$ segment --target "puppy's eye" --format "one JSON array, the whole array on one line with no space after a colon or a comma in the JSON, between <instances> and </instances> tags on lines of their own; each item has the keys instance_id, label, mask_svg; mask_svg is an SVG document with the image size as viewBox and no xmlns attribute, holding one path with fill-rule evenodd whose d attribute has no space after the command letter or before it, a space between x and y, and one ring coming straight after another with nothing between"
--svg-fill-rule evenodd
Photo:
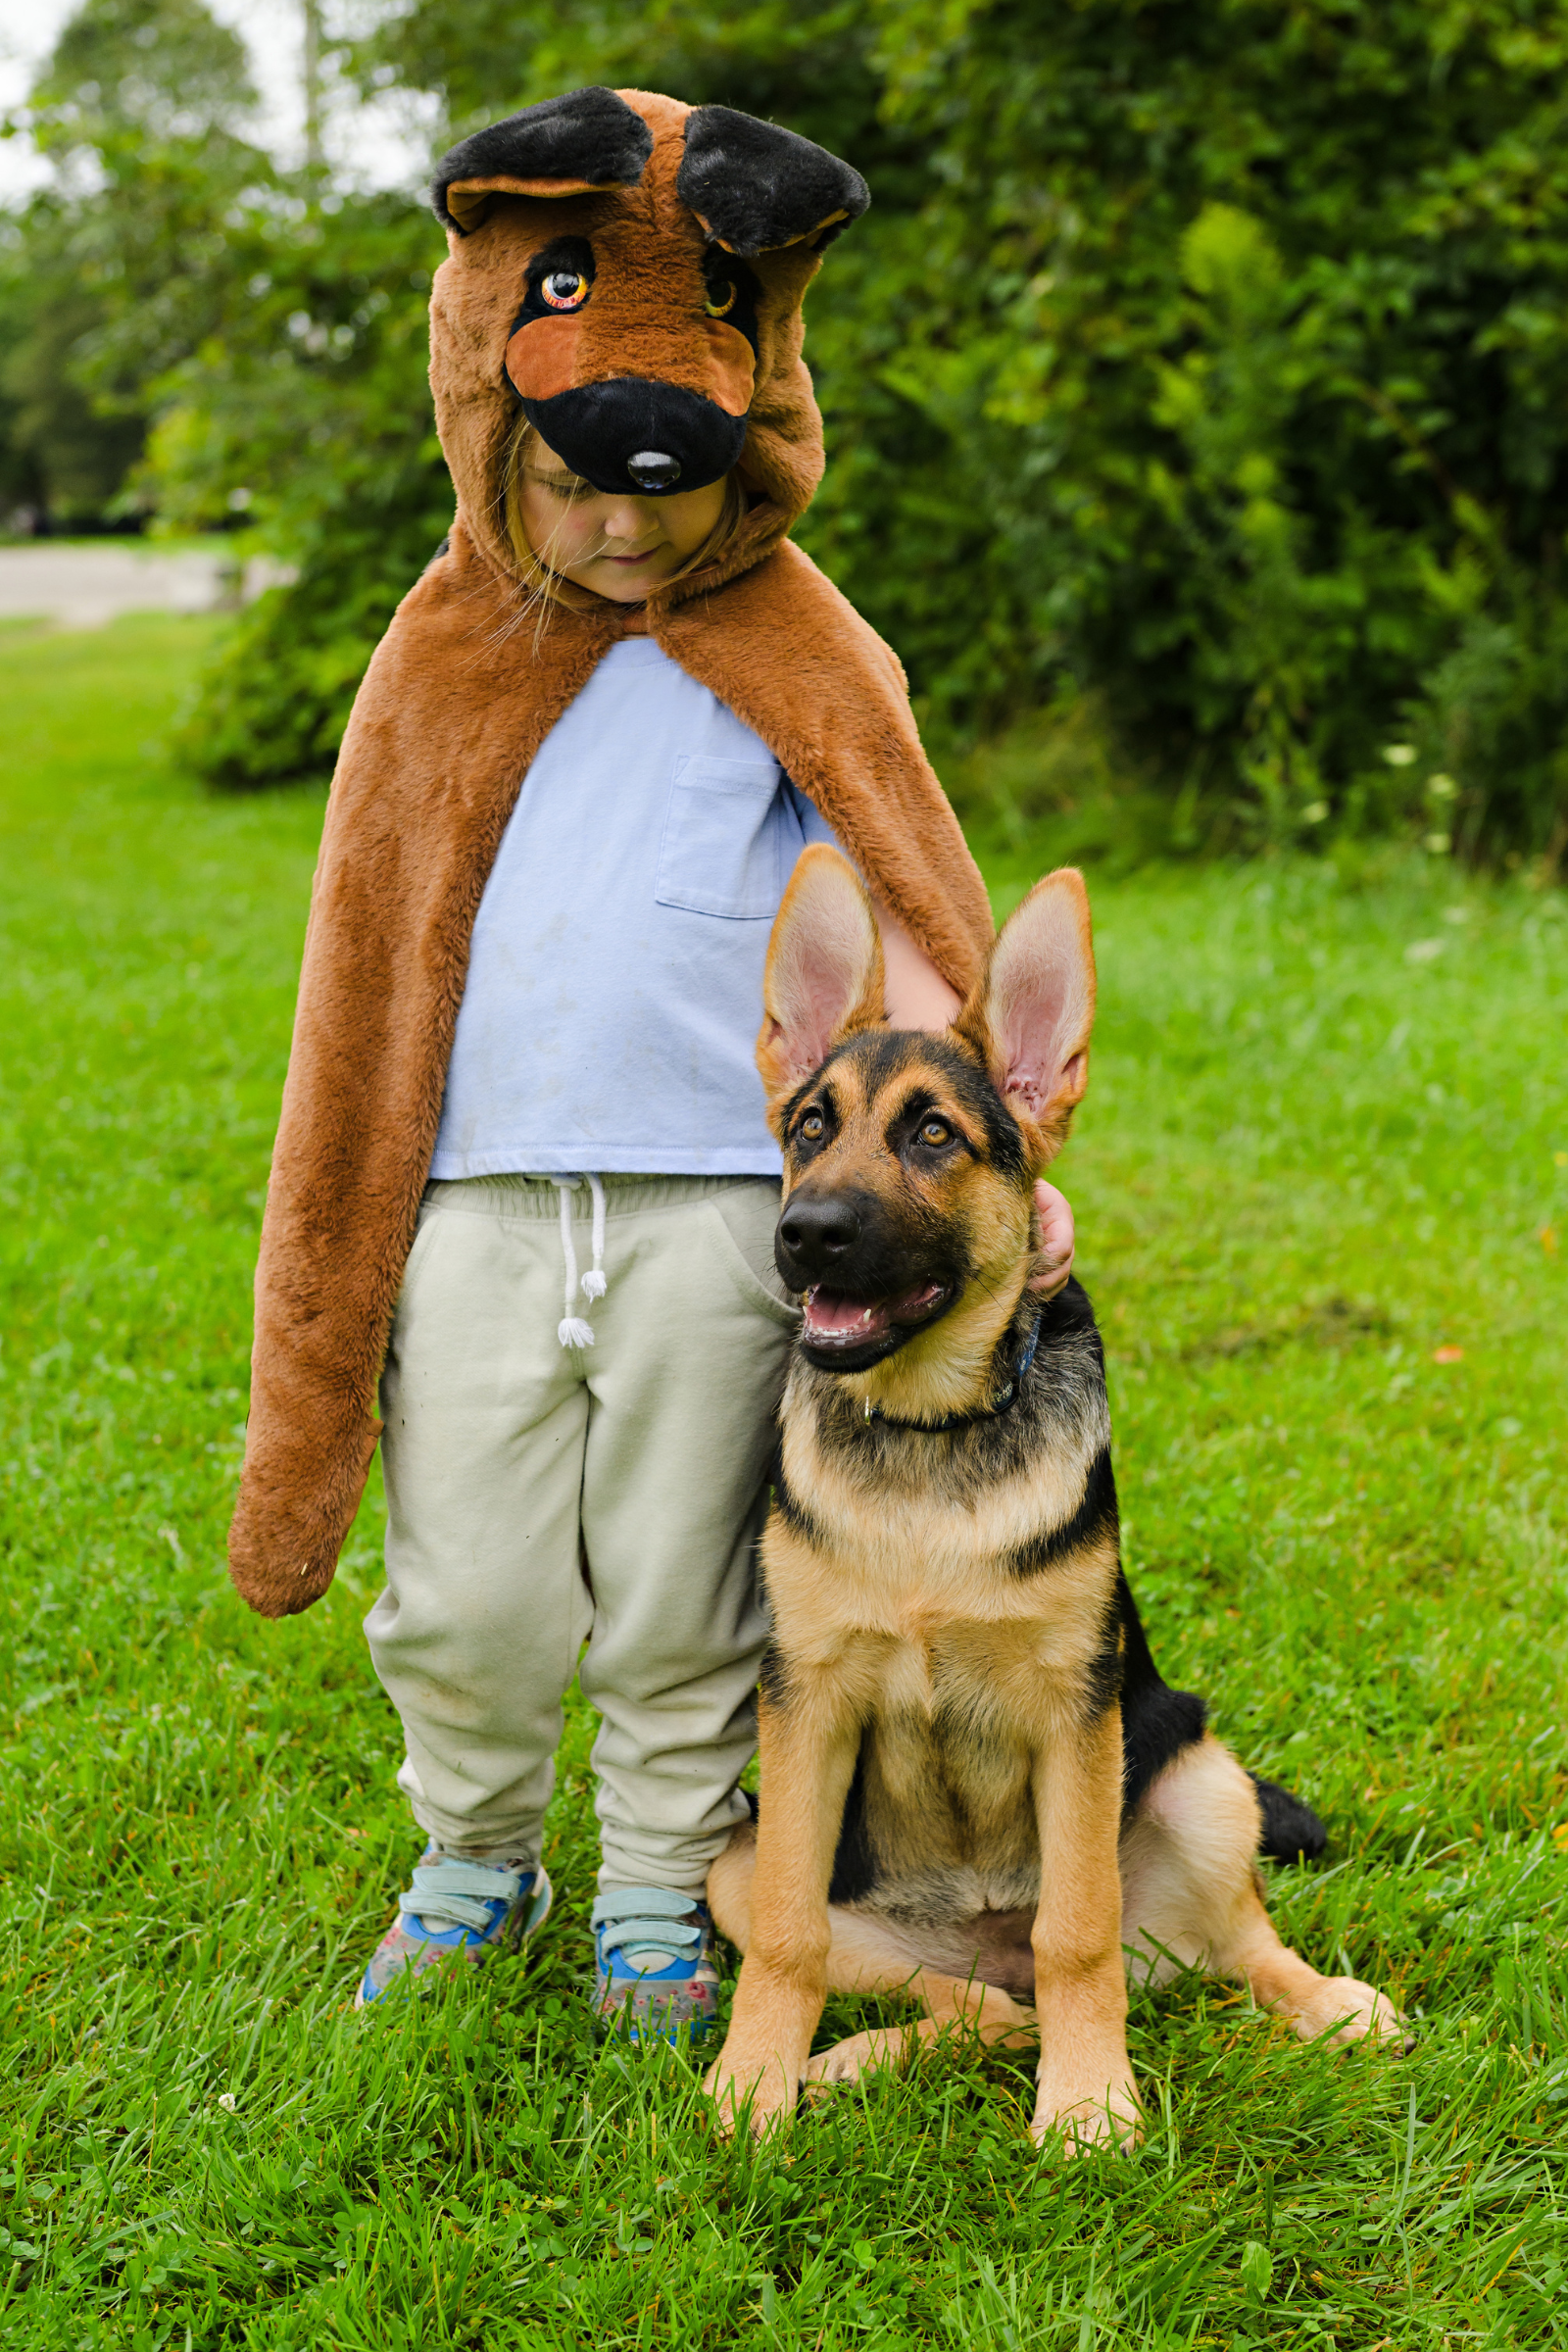
<instances>
[{"instance_id":1,"label":"puppy's eye","mask_svg":"<svg viewBox=\"0 0 1568 2352\"><path fill-rule=\"evenodd\" d=\"M939 1148L953 1141L953 1132L946 1122L934 1116L924 1120L920 1128L918 1140L924 1145L934 1148Z\"/></svg>"},{"instance_id":2,"label":"puppy's eye","mask_svg":"<svg viewBox=\"0 0 1568 2352\"><path fill-rule=\"evenodd\" d=\"M557 270L547 274L541 281L540 292L545 303L557 311L570 311L580 308L587 298L589 287L588 279L582 272L571 270Z\"/></svg>"},{"instance_id":3,"label":"puppy's eye","mask_svg":"<svg viewBox=\"0 0 1568 2352\"><path fill-rule=\"evenodd\" d=\"M820 1111L812 1109L807 1112L803 1118L797 1130L798 1140L810 1143L819 1140L825 1131L825 1122Z\"/></svg>"},{"instance_id":4,"label":"puppy's eye","mask_svg":"<svg viewBox=\"0 0 1568 2352\"><path fill-rule=\"evenodd\" d=\"M718 318L725 318L734 307L737 299L737 288L732 282L715 280L710 283L705 307L708 317Z\"/></svg>"}]
</instances>

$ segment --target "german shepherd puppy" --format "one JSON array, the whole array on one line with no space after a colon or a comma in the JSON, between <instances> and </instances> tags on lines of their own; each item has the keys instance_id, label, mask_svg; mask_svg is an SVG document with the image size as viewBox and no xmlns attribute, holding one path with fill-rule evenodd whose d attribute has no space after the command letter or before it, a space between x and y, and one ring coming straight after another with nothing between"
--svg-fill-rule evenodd
<instances>
[{"instance_id":1,"label":"german shepherd puppy","mask_svg":"<svg viewBox=\"0 0 1568 2352\"><path fill-rule=\"evenodd\" d=\"M1038 884L998 936L983 979L945 1036L888 1031L880 942L869 901L844 858L816 846L800 860L769 943L758 1058L786 1167L776 1261L806 1311L783 1400L780 1461L761 1551L774 1631L762 1677L760 1824L739 1829L709 1879L712 1917L745 1955L727 2039L707 2082L724 2117L761 2131L793 2112L801 2082L851 2082L957 2025L989 2044L1021 2036L1032 1997L1041 2041L1034 2140L1133 2140L1141 2109L1125 2044L1126 1968L1158 1983L1186 1965L1242 1981L1304 2038L1397 2034L1396 2011L1366 1984L1321 1976L1283 1944L1265 1914L1255 1855L1321 1851L1322 1826L1283 1791L1255 1782L1204 1729L1203 1702L1160 1681L1121 1570L1102 1352L1087 1297L1075 1281L1047 1305L1031 1288L1038 1244L1032 1191L1085 1091L1095 990L1088 899L1079 873L1061 869ZM908 2033L865 2032L810 2057L827 1990L910 1993L925 2013Z\"/></svg>"}]
</instances>

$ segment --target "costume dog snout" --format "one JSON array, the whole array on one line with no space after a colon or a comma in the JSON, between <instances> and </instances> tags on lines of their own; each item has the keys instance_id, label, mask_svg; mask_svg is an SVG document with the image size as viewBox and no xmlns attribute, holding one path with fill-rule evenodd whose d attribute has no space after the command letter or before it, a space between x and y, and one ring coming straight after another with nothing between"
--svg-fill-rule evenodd
<instances>
[{"instance_id":1,"label":"costume dog snout","mask_svg":"<svg viewBox=\"0 0 1568 2352\"><path fill-rule=\"evenodd\" d=\"M569 468L602 492L659 496L700 488L724 476L739 462L748 427L745 415L731 415L712 400L679 386L640 377L625 376L563 390L546 399L524 399L523 409L545 442Z\"/></svg>"}]
</instances>

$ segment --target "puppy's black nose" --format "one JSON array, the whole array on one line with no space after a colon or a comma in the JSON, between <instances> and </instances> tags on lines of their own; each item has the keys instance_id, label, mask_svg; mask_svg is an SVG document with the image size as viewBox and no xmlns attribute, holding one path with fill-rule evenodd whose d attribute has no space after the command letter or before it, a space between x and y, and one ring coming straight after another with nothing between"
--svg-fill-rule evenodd
<instances>
[{"instance_id":1,"label":"puppy's black nose","mask_svg":"<svg viewBox=\"0 0 1568 2352\"><path fill-rule=\"evenodd\" d=\"M823 1277L829 1276L860 1240L861 1226L859 1215L850 1203L830 1199L795 1199L785 1206L778 1228L778 1240L800 1269Z\"/></svg>"}]
</instances>

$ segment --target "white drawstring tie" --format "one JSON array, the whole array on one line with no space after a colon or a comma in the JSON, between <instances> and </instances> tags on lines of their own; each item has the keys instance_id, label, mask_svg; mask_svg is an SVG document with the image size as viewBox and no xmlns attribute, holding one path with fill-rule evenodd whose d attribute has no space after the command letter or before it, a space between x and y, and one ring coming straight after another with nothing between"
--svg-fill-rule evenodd
<instances>
[{"instance_id":1,"label":"white drawstring tie","mask_svg":"<svg viewBox=\"0 0 1568 2352\"><path fill-rule=\"evenodd\" d=\"M558 1328L558 1341L563 1348L592 1348L596 1335L587 1320L573 1311L579 1280L572 1231L571 1195L583 1180L589 1185L592 1200L592 1269L581 1277L580 1290L589 1302L605 1296L608 1285L603 1269L606 1233L606 1203L602 1182L596 1174L588 1173L585 1178L569 1175L553 1177L560 1199L562 1240L564 1264L564 1314Z\"/></svg>"}]
</instances>

